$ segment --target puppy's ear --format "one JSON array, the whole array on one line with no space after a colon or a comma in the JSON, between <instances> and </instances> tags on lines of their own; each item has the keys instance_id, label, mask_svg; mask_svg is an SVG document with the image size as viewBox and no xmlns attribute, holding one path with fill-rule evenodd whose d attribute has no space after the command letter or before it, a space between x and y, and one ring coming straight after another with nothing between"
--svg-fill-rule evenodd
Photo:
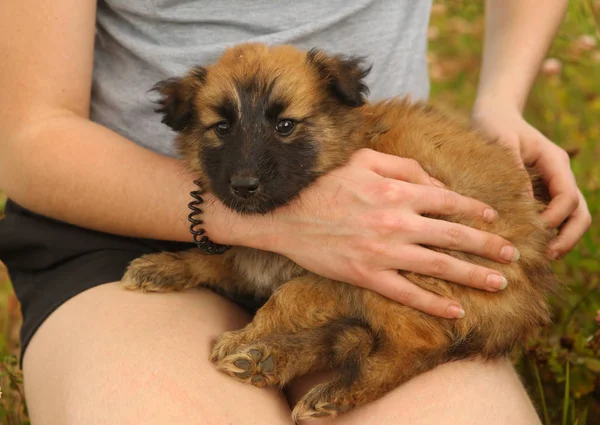
<instances>
[{"instance_id":1,"label":"puppy's ear","mask_svg":"<svg viewBox=\"0 0 600 425\"><path fill-rule=\"evenodd\" d=\"M201 67L195 67L183 77L166 79L155 84L152 90L158 92L161 96L157 103L160 106L154 111L163 114L161 122L167 125L175 131L180 132L190 127L194 120L195 110L194 101L194 97L197 91L205 81L207 72L205 68Z\"/></svg>"},{"instance_id":2,"label":"puppy's ear","mask_svg":"<svg viewBox=\"0 0 600 425\"><path fill-rule=\"evenodd\" d=\"M364 82L364 78L369 74L372 66L366 66L364 58L352 56L348 57L342 56L330 56L321 50L311 49L307 55L307 60L310 65L314 66L320 76L326 83L328 87L337 98L345 104L352 107L358 107L365 104L369 90Z\"/></svg>"}]
</instances>

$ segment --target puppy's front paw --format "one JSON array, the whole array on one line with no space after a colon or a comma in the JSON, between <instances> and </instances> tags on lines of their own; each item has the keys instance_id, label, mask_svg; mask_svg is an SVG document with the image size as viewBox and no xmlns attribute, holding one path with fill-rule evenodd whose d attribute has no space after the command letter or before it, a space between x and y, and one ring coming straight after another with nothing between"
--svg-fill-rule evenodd
<instances>
[{"instance_id":1,"label":"puppy's front paw","mask_svg":"<svg viewBox=\"0 0 600 425\"><path fill-rule=\"evenodd\" d=\"M121 280L121 286L127 289L148 292L162 292L179 291L187 289L193 286L191 277L187 271L185 265L180 259L177 253L158 253L145 255L131 262Z\"/></svg>"},{"instance_id":2,"label":"puppy's front paw","mask_svg":"<svg viewBox=\"0 0 600 425\"><path fill-rule=\"evenodd\" d=\"M217 369L228 374L238 380L245 383L249 383L260 388L267 386L278 386L280 381L276 370L277 356L273 349L266 344L260 343L251 344L241 349L230 354L221 360L217 362Z\"/></svg>"}]
</instances>

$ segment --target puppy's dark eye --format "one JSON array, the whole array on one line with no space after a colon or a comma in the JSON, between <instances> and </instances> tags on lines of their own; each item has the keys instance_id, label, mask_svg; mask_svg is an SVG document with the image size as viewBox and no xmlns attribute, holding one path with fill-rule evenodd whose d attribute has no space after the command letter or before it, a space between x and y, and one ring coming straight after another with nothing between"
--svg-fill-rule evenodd
<instances>
[{"instance_id":1,"label":"puppy's dark eye","mask_svg":"<svg viewBox=\"0 0 600 425\"><path fill-rule=\"evenodd\" d=\"M275 129L279 134L283 136L287 136L289 135L294 131L295 127L295 122L289 119L283 119L278 121L275 127Z\"/></svg>"},{"instance_id":2,"label":"puppy's dark eye","mask_svg":"<svg viewBox=\"0 0 600 425\"><path fill-rule=\"evenodd\" d=\"M228 123L226 122L219 122L221 123L217 123L214 127L215 132L219 137L223 137L230 133L230 127Z\"/></svg>"}]
</instances>

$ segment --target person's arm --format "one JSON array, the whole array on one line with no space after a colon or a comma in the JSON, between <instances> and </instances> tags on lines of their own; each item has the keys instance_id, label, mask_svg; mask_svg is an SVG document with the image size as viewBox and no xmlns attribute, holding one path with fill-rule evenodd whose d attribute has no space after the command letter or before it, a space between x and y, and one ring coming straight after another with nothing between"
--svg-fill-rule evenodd
<instances>
[{"instance_id":1,"label":"person's arm","mask_svg":"<svg viewBox=\"0 0 600 425\"><path fill-rule=\"evenodd\" d=\"M522 116L523 109L542 62L562 21L568 4L568 0L486 0L486 25L482 66L477 96L472 113L472 120L475 125L491 136L519 151L524 163L535 167L548 187L552 200L543 216L550 228L556 228L564 222L559 234L550 246L549 255L553 258L560 257L572 249L591 224L591 217L584 199L576 184L567 153L526 122Z\"/></svg>"},{"instance_id":2,"label":"person's arm","mask_svg":"<svg viewBox=\"0 0 600 425\"><path fill-rule=\"evenodd\" d=\"M489 98L509 104L522 111L540 67L562 21L568 4L568 0L485 0L485 30L483 56L478 93L478 99Z\"/></svg>"},{"instance_id":3,"label":"person's arm","mask_svg":"<svg viewBox=\"0 0 600 425\"><path fill-rule=\"evenodd\" d=\"M90 121L89 114L96 4L94 0L26 1L7 1L0 2L0 88L0 184L8 196L25 207L48 216L88 228L125 235L166 239L189 240L184 207L174 209L173 205L186 205L193 177L185 172L178 161L161 156L144 149L115 133Z\"/></svg>"}]
</instances>

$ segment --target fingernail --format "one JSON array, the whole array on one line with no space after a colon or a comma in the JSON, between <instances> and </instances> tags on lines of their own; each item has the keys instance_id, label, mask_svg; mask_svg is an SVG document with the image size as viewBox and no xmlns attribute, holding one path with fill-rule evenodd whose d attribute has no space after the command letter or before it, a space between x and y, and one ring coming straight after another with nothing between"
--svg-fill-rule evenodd
<instances>
[{"instance_id":1,"label":"fingernail","mask_svg":"<svg viewBox=\"0 0 600 425\"><path fill-rule=\"evenodd\" d=\"M447 315L448 313L449 318L463 318L465 315L465 311L460 307L455 305L451 305L447 310Z\"/></svg>"},{"instance_id":2,"label":"fingernail","mask_svg":"<svg viewBox=\"0 0 600 425\"><path fill-rule=\"evenodd\" d=\"M490 223L494 221L498 218L498 213L494 210L490 208L488 208L484 210L483 217L485 221Z\"/></svg>"},{"instance_id":3,"label":"fingernail","mask_svg":"<svg viewBox=\"0 0 600 425\"><path fill-rule=\"evenodd\" d=\"M508 283L506 278L503 276L496 274L491 274L486 277L486 282L489 288L495 291L496 290L504 290L507 286Z\"/></svg>"},{"instance_id":4,"label":"fingernail","mask_svg":"<svg viewBox=\"0 0 600 425\"><path fill-rule=\"evenodd\" d=\"M549 250L547 256L552 260L556 260L559 256L558 252L557 252L553 250Z\"/></svg>"},{"instance_id":5,"label":"fingernail","mask_svg":"<svg viewBox=\"0 0 600 425\"><path fill-rule=\"evenodd\" d=\"M441 188L445 188L446 186L440 181L432 177L431 178L433 184Z\"/></svg>"},{"instance_id":6,"label":"fingernail","mask_svg":"<svg viewBox=\"0 0 600 425\"><path fill-rule=\"evenodd\" d=\"M520 257L520 253L516 247L509 246L505 246L501 249L500 253L500 257L506 261L513 262L514 262L518 261Z\"/></svg>"}]
</instances>

